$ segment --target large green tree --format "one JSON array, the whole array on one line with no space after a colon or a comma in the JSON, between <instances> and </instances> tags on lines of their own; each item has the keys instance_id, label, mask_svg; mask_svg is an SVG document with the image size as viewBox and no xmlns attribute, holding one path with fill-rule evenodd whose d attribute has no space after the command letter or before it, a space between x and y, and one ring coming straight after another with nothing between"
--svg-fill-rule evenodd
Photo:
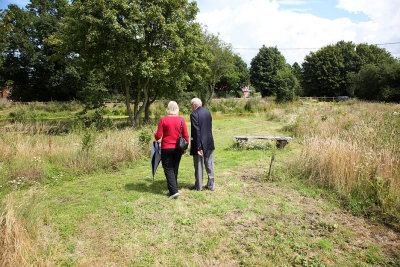
<instances>
[{"instance_id":1,"label":"large green tree","mask_svg":"<svg viewBox=\"0 0 400 267\"><path fill-rule=\"evenodd\" d=\"M293 74L295 75L299 82L301 82L302 76L302 70L300 66L296 61L291 67Z\"/></svg>"},{"instance_id":2,"label":"large green tree","mask_svg":"<svg viewBox=\"0 0 400 267\"><path fill-rule=\"evenodd\" d=\"M387 101L400 102L400 62L396 62L390 63L388 62L377 65L371 64L364 65L359 72L352 77L352 89L356 92L358 97L362 99L371 100Z\"/></svg>"},{"instance_id":3,"label":"large green tree","mask_svg":"<svg viewBox=\"0 0 400 267\"><path fill-rule=\"evenodd\" d=\"M362 67L367 64L377 65L386 62L393 62L393 58L385 50L373 45L362 44L356 45L351 42L340 41L336 44L327 46L322 48L316 52L312 52L306 56L305 60L302 65L302 83L305 95L310 96L331 96L348 95L352 96L357 94L351 88L352 77L359 72Z\"/></svg>"},{"instance_id":4,"label":"large green tree","mask_svg":"<svg viewBox=\"0 0 400 267\"><path fill-rule=\"evenodd\" d=\"M26 101L35 100L65 100L75 98L79 79L76 72L62 62L53 60L57 53L46 43L46 39L53 34L58 31L58 24L65 15L67 2L66 0L33 0L27 5L26 9L22 9L15 5L9 5L8 8L1 13L1 21L2 32L7 32L3 35L2 56L2 61L3 67L2 72L3 80L13 81L14 86L12 93L14 99Z\"/></svg>"},{"instance_id":5,"label":"large green tree","mask_svg":"<svg viewBox=\"0 0 400 267\"><path fill-rule=\"evenodd\" d=\"M344 59L340 50L337 46L328 46L316 52L311 52L310 55L306 56L305 60L302 65L303 67L303 88L306 96L331 96L346 95L346 77L344 71Z\"/></svg>"},{"instance_id":6,"label":"large green tree","mask_svg":"<svg viewBox=\"0 0 400 267\"><path fill-rule=\"evenodd\" d=\"M200 86L199 95L205 105L209 104L214 95L216 86L223 76L227 77L235 71L235 60L234 55L232 51L231 45L221 40L219 36L213 34L206 31L203 31L203 40L207 56L205 59L208 67L203 74L203 82L201 88Z\"/></svg>"},{"instance_id":7,"label":"large green tree","mask_svg":"<svg viewBox=\"0 0 400 267\"><path fill-rule=\"evenodd\" d=\"M282 69L278 70L276 75L275 75L273 83L274 83L276 92L276 102L283 102L293 100L298 96L300 95L301 88L298 80L291 67L291 66L288 65Z\"/></svg>"},{"instance_id":8,"label":"large green tree","mask_svg":"<svg viewBox=\"0 0 400 267\"><path fill-rule=\"evenodd\" d=\"M6 23L4 19L5 13L0 11L0 87L2 87L6 85L6 79L3 67L3 59L5 56L5 52L6 48L8 45L7 36L11 30L11 25L7 23Z\"/></svg>"},{"instance_id":9,"label":"large green tree","mask_svg":"<svg viewBox=\"0 0 400 267\"><path fill-rule=\"evenodd\" d=\"M138 124L140 116L150 101L162 94L167 95L178 87L182 87L187 80L185 67L178 71L183 64L189 49L196 45L196 35L200 35L200 27L194 20L198 10L196 3L185 0L160 1L154 0L111 0L107 1L99 0L75 0L69 7L68 15L63 23L63 30L62 34L52 37L52 43L64 48L79 59L83 70L87 72L95 70L102 73L109 79L117 80L125 96L125 100L130 120L133 125ZM172 87L160 87L164 81ZM133 99L134 106L133 112L130 105Z\"/></svg>"},{"instance_id":10,"label":"large green tree","mask_svg":"<svg viewBox=\"0 0 400 267\"><path fill-rule=\"evenodd\" d=\"M250 73L250 81L257 91L261 92L263 97L273 95L276 91L276 86L274 83L274 79L277 74L279 70L283 70L286 65L286 60L280 52L276 47L267 47L264 45L260 49L257 55L253 58L251 62Z\"/></svg>"},{"instance_id":11,"label":"large green tree","mask_svg":"<svg viewBox=\"0 0 400 267\"><path fill-rule=\"evenodd\" d=\"M229 72L222 76L216 86L216 89L220 92L229 93L233 92L237 93L237 92L240 87L249 85L250 81L250 73L246 63L239 55L233 53L233 63L234 67Z\"/></svg>"}]
</instances>

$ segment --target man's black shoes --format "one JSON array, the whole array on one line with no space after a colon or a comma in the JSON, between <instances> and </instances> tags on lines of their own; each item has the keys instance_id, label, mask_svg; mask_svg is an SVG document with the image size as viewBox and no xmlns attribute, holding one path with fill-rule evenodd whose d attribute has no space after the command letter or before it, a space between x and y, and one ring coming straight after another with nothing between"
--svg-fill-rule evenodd
<instances>
[{"instance_id":1,"label":"man's black shoes","mask_svg":"<svg viewBox=\"0 0 400 267\"><path fill-rule=\"evenodd\" d=\"M195 185L189 188L191 190L196 190L200 191L202 190L197 189L197 187Z\"/></svg>"}]
</instances>

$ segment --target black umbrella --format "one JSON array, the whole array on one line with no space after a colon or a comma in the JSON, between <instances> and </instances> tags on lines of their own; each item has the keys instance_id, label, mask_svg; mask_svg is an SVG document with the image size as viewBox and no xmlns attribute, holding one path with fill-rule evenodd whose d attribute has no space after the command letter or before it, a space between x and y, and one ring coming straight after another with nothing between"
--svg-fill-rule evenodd
<instances>
[{"instance_id":1,"label":"black umbrella","mask_svg":"<svg viewBox=\"0 0 400 267\"><path fill-rule=\"evenodd\" d=\"M153 178L153 183L154 181L154 176L161 160L161 146L160 142L156 141L153 141L152 149L151 154L151 166Z\"/></svg>"}]
</instances>

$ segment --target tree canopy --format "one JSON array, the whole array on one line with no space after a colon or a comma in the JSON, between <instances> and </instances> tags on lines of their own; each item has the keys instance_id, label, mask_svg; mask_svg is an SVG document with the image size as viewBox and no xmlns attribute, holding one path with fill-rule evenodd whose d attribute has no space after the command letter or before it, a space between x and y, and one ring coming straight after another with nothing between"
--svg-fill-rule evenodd
<instances>
[{"instance_id":1,"label":"tree canopy","mask_svg":"<svg viewBox=\"0 0 400 267\"><path fill-rule=\"evenodd\" d=\"M304 63L302 65L303 69L302 76L302 83L305 95L310 96L334 96L347 95L354 96L354 93L351 89L351 77L359 72L364 65L369 64L377 65L387 62L393 62L394 59L385 50L373 45L362 44L356 45L351 42L340 41L336 44L327 46L306 56Z\"/></svg>"},{"instance_id":2,"label":"tree canopy","mask_svg":"<svg viewBox=\"0 0 400 267\"><path fill-rule=\"evenodd\" d=\"M276 86L274 83L274 78L277 74L279 70L283 70L286 65L286 60L280 52L276 47L267 47L264 45L260 49L257 55L253 58L251 62L250 73L250 81L252 85L256 88L256 90L261 92L262 96L268 96L273 95L276 91Z\"/></svg>"},{"instance_id":3,"label":"tree canopy","mask_svg":"<svg viewBox=\"0 0 400 267\"><path fill-rule=\"evenodd\" d=\"M358 97L363 99L370 100L389 101L393 101L400 102L400 62L395 62L391 63L385 63L377 65L371 64L364 65L359 72L353 76L352 83L352 89Z\"/></svg>"},{"instance_id":4,"label":"tree canopy","mask_svg":"<svg viewBox=\"0 0 400 267\"><path fill-rule=\"evenodd\" d=\"M231 45L226 43L219 38L219 36L213 34L206 31L203 31L203 37L204 43L209 54L208 62L209 70L205 73L204 78L205 86L201 86L200 96L205 104L209 104L214 95L215 90L217 83L221 81L222 78L229 79L228 76L234 72L235 68L235 62L234 55L232 51Z\"/></svg>"},{"instance_id":5,"label":"tree canopy","mask_svg":"<svg viewBox=\"0 0 400 267\"><path fill-rule=\"evenodd\" d=\"M244 86L248 86L250 83L250 74L246 64L240 56L233 54L233 68L229 72L222 76L216 86L217 90L221 93L221 92L226 93L221 95L231 94L236 95L239 89Z\"/></svg>"},{"instance_id":6,"label":"tree canopy","mask_svg":"<svg viewBox=\"0 0 400 267\"><path fill-rule=\"evenodd\" d=\"M276 96L276 102L283 102L293 100L299 95L300 95L300 85L298 80L296 76L292 70L290 66L287 65L286 67L280 70L278 70L273 82L275 86Z\"/></svg>"},{"instance_id":7,"label":"tree canopy","mask_svg":"<svg viewBox=\"0 0 400 267\"><path fill-rule=\"evenodd\" d=\"M138 124L140 115L151 100L162 95L167 95L183 87L187 81L188 67L184 60L189 61L196 57L189 54L199 41L200 27L194 20L198 10L195 2L189 2L185 0L157 1L134 1L126 0L102 1L92 0L82 1L76 0L69 6L68 15L63 22L61 34L53 36L52 43L68 51L70 58L78 58L83 70L90 72L94 70L101 73L109 79L117 80L121 89L124 94L129 116L133 124ZM134 100L134 112L130 107L132 96Z\"/></svg>"},{"instance_id":8,"label":"tree canopy","mask_svg":"<svg viewBox=\"0 0 400 267\"><path fill-rule=\"evenodd\" d=\"M46 39L53 34L58 31L58 23L65 17L67 1L63 0L45 1L47 0L32 0L24 10L15 5L11 5L1 13L2 43L1 41L2 55L2 77L3 82L12 81L13 85L12 97L17 100L21 100L25 101L32 100L66 100L74 98L76 94L76 84L79 78L73 70L63 63L51 59L58 53L53 48L46 43Z\"/></svg>"}]
</instances>

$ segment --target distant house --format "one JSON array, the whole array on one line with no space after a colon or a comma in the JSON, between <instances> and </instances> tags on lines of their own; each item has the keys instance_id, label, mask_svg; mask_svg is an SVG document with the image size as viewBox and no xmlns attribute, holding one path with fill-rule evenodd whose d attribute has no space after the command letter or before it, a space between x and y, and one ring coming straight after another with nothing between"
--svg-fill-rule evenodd
<instances>
[{"instance_id":1,"label":"distant house","mask_svg":"<svg viewBox=\"0 0 400 267\"><path fill-rule=\"evenodd\" d=\"M3 102L7 101L7 99L10 93L10 91L8 87L3 87L5 88L0 88L0 101Z\"/></svg>"},{"instance_id":2,"label":"distant house","mask_svg":"<svg viewBox=\"0 0 400 267\"><path fill-rule=\"evenodd\" d=\"M249 98L250 96L251 91L250 91L248 86L242 86L241 89L243 93L243 97L245 98Z\"/></svg>"}]
</instances>

